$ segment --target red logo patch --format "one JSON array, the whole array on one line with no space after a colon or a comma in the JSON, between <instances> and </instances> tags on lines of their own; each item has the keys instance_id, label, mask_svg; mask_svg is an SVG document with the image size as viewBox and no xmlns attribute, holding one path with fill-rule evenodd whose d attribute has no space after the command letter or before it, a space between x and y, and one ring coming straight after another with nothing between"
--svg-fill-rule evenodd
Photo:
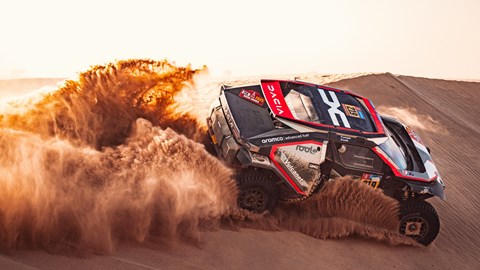
<instances>
[{"instance_id":1,"label":"red logo patch","mask_svg":"<svg viewBox=\"0 0 480 270\"><path fill-rule=\"evenodd\" d=\"M256 91L252 90L246 90L242 89L240 92L239 96L243 98L260 106L263 106L265 99L260 96Z\"/></svg>"}]
</instances>

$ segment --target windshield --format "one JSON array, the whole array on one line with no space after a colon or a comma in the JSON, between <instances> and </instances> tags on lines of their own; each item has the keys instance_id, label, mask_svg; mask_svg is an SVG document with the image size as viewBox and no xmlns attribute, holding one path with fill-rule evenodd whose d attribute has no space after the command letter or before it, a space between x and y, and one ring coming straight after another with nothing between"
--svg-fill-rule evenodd
<instances>
[{"instance_id":1,"label":"windshield","mask_svg":"<svg viewBox=\"0 0 480 270\"><path fill-rule=\"evenodd\" d=\"M407 168L406 156L399 144L388 130L389 129L386 129L388 137L388 140L378 146L390 157L390 158L399 168L401 170L406 170Z\"/></svg>"}]
</instances>

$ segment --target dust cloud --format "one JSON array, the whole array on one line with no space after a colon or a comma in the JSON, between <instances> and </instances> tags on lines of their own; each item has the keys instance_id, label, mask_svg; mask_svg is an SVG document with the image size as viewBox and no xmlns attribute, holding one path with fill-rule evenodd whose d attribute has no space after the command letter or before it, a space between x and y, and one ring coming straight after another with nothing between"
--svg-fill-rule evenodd
<instances>
[{"instance_id":1,"label":"dust cloud","mask_svg":"<svg viewBox=\"0 0 480 270\"><path fill-rule=\"evenodd\" d=\"M28 247L40 247L50 250L68 249L91 250L104 253L112 252L117 241L124 239L142 242L149 236L168 238L186 237L196 239L201 223L215 221L229 210L235 201L236 189L231 172L203 150L203 146L192 141L170 129L163 130L152 126L146 120L138 119L132 134L123 145L100 152L88 147L76 147L67 141L56 139L41 139L38 135L3 129L0 143L3 155L0 163L2 179L0 186L0 229L2 237L0 244L4 250Z\"/></svg>"},{"instance_id":2,"label":"dust cloud","mask_svg":"<svg viewBox=\"0 0 480 270\"><path fill-rule=\"evenodd\" d=\"M324 187L310 198L294 204L288 204L278 208L273 214L276 223L281 229L296 231L321 239L332 238L340 238L350 236L357 236L368 239L383 241L392 244L401 244L417 246L414 241L397 233L399 226L398 213L399 205L395 199L385 196L382 191L370 187L358 181L354 181L349 177L342 177L326 183Z\"/></svg>"},{"instance_id":3,"label":"dust cloud","mask_svg":"<svg viewBox=\"0 0 480 270\"><path fill-rule=\"evenodd\" d=\"M418 129L427 130L433 132L441 133L446 134L448 133L447 129L442 126L439 121L436 120L431 117L432 116L419 114L415 108L403 107L395 107L379 106L378 111L382 114L390 116L397 118L408 125Z\"/></svg>"},{"instance_id":4,"label":"dust cloud","mask_svg":"<svg viewBox=\"0 0 480 270\"><path fill-rule=\"evenodd\" d=\"M201 231L214 228L251 227L268 230L294 230L319 238L334 238L356 235L395 244L413 244L409 240L397 234L398 224L398 205L378 191L348 179L341 179L326 184L317 195L296 205L281 205L271 214L255 215L239 210L236 205L237 190L234 179L234 171L209 154L202 143L206 138L204 124L180 105L175 98L183 89L195 89L195 76L204 73L207 68L178 67L166 61L129 60L95 67L79 75L78 80L67 80L59 89L3 104L0 109L0 249L5 252L25 248L40 248L55 252L75 250L104 254L111 254L119 241L144 242L151 238L199 241Z\"/></svg>"}]
</instances>

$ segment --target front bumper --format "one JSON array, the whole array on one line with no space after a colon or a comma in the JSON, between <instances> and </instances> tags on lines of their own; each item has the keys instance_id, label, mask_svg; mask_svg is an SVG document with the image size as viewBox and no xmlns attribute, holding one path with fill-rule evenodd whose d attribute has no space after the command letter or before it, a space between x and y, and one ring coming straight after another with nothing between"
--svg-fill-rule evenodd
<instances>
[{"instance_id":1,"label":"front bumper","mask_svg":"<svg viewBox=\"0 0 480 270\"><path fill-rule=\"evenodd\" d=\"M207 123L210 137L219 157L224 160L228 163L231 164L234 160L240 148L231 131L226 120L222 107L218 100L213 107L209 118L207 118Z\"/></svg>"}]
</instances>

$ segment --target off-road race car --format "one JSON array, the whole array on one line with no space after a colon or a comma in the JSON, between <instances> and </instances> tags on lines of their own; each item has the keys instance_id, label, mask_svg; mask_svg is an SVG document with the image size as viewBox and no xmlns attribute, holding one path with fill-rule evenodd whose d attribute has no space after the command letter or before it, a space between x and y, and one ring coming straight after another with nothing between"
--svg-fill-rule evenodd
<instances>
[{"instance_id":1,"label":"off-road race car","mask_svg":"<svg viewBox=\"0 0 480 270\"><path fill-rule=\"evenodd\" d=\"M438 216L434 208L425 200L436 195L445 200L445 186L431 158L430 151L415 132L408 126L393 118L379 115L370 100L348 91L299 81L271 80L261 80L260 84L236 87L221 86L219 98L213 103L207 122L210 137L218 157L238 171L236 178L239 189L238 203L240 207L258 213L274 209L278 200L293 201L304 199L321 189L322 184L337 177L349 175L375 188L381 188L385 194L398 200L400 204L400 233L415 239L421 244L428 245L437 237L440 225Z\"/></svg>"}]
</instances>

